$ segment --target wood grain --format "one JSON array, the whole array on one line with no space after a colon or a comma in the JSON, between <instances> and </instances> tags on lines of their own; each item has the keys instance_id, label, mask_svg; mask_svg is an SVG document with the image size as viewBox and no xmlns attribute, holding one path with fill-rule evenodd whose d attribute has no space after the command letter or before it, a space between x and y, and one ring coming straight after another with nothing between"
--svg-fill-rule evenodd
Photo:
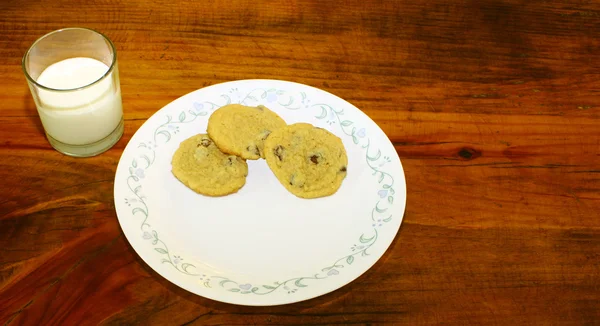
<instances>
[{"instance_id":1,"label":"wood grain","mask_svg":"<svg viewBox=\"0 0 600 326\"><path fill-rule=\"evenodd\" d=\"M466 325L593 325L600 323L600 60L600 3L596 1L439 0L357 1L326 2L313 0L256 1L102 0L79 2L72 0L43 1L7 0L0 2L0 295L0 322L7 324L168 324L231 325L266 324L315 325L331 324ZM355 104L380 125L394 144L405 168L408 191L407 209L399 235L384 257L370 270L345 288L309 301L278 307L242 307L215 302L189 293L166 281L144 264L124 238L115 216L113 200L113 180L119 157L131 136L148 117L171 101L193 90L220 82L251 78L290 80L322 88ZM117 46L126 123L124 138L111 150L95 158L77 159L60 155L47 144L19 63L30 44L47 32L71 25L98 29L110 37Z\"/></svg>"}]
</instances>

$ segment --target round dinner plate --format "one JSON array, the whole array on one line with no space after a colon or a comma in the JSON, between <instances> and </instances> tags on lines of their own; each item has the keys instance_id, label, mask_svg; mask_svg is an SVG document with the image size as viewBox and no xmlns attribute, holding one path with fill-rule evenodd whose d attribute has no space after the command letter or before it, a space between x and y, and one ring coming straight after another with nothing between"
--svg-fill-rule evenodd
<instances>
[{"instance_id":1,"label":"round dinner plate","mask_svg":"<svg viewBox=\"0 0 600 326\"><path fill-rule=\"evenodd\" d=\"M357 278L377 262L395 238L402 221L406 200L406 184L401 162L390 140L374 122L353 105L323 90L296 83L272 80L241 80L214 85L190 93L168 104L146 121L129 141L118 164L114 187L115 206L119 222L127 239L138 254L151 268L171 282L200 296L227 303L261 306L292 303L316 297L338 289ZM274 176L264 160L248 161L249 171L245 186L237 193L222 197L209 197L197 194L178 181L171 172L171 159L180 142L193 135L206 132L208 118L214 110L229 103L239 103L250 106L264 105L278 114L288 123L307 122L330 131L342 139L348 155L347 177L335 195L316 199L301 199L289 193Z\"/></svg>"}]
</instances>

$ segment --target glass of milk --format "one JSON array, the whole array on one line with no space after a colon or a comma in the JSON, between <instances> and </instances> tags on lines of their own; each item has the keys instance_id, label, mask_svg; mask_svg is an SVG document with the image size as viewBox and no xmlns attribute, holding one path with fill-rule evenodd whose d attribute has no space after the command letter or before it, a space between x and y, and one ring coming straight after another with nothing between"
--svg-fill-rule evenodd
<instances>
[{"instance_id":1,"label":"glass of milk","mask_svg":"<svg viewBox=\"0 0 600 326\"><path fill-rule=\"evenodd\" d=\"M52 32L38 39L24 55L22 63L23 69L49 143L58 151L70 156L85 157L97 155L111 148L123 135L123 113L116 51L112 42L105 36L93 30L82 28L67 28Z\"/></svg>"}]
</instances>

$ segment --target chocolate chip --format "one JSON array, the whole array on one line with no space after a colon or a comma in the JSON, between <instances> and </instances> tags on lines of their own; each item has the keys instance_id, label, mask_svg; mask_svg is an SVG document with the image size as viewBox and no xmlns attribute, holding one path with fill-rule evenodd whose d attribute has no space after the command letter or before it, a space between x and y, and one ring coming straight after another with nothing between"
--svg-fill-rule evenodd
<instances>
[{"instance_id":1,"label":"chocolate chip","mask_svg":"<svg viewBox=\"0 0 600 326\"><path fill-rule=\"evenodd\" d=\"M261 140L265 140L270 134L271 132L270 130L267 130L263 131L261 138Z\"/></svg>"},{"instance_id":2,"label":"chocolate chip","mask_svg":"<svg viewBox=\"0 0 600 326\"><path fill-rule=\"evenodd\" d=\"M247 147L247 151L251 152L256 155L260 156L260 152L257 146L255 145L253 146L249 146Z\"/></svg>"},{"instance_id":3,"label":"chocolate chip","mask_svg":"<svg viewBox=\"0 0 600 326\"><path fill-rule=\"evenodd\" d=\"M290 177L290 179L289 184L293 186L299 187L303 187L304 185L304 180L303 182L302 178L297 178L295 174L292 174Z\"/></svg>"},{"instance_id":4,"label":"chocolate chip","mask_svg":"<svg viewBox=\"0 0 600 326\"><path fill-rule=\"evenodd\" d=\"M318 153L311 155L309 158L312 163L317 164L322 163L324 161L322 155L319 153Z\"/></svg>"},{"instance_id":5,"label":"chocolate chip","mask_svg":"<svg viewBox=\"0 0 600 326\"><path fill-rule=\"evenodd\" d=\"M201 141L201 145L205 147L211 146L209 145L213 142L209 139L202 139Z\"/></svg>"},{"instance_id":6,"label":"chocolate chip","mask_svg":"<svg viewBox=\"0 0 600 326\"><path fill-rule=\"evenodd\" d=\"M342 169L341 167L339 171L342 172L346 172L347 171L347 167L345 166L342 167Z\"/></svg>"},{"instance_id":7,"label":"chocolate chip","mask_svg":"<svg viewBox=\"0 0 600 326\"><path fill-rule=\"evenodd\" d=\"M274 152L274 154L281 162L282 160L284 151L284 147L280 145L276 147L273 152Z\"/></svg>"}]
</instances>

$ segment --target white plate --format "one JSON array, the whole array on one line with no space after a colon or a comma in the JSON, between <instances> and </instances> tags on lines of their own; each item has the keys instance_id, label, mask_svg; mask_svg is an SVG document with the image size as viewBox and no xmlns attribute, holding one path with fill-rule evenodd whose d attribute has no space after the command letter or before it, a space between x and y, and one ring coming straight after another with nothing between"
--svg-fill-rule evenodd
<instances>
[{"instance_id":1,"label":"white plate","mask_svg":"<svg viewBox=\"0 0 600 326\"><path fill-rule=\"evenodd\" d=\"M403 170L395 149L384 133L372 120L351 104L327 92L301 84L271 80L241 80L206 87L179 98L158 111L141 126L125 148L116 172L114 193L116 210L120 224L128 241L145 262L158 273L173 283L193 293L222 302L256 306L286 304L313 298L335 290L354 280L376 263L392 242L401 224L406 202L406 188ZM197 133L205 133L209 116L216 108L229 103L240 103L252 106L263 104L277 113L289 123L307 122L326 129L342 138L348 155L347 177L336 194L320 199L300 199L291 194L279 183L263 160L248 161L249 172L246 184L237 194L216 198L199 195L184 186L171 173L171 157L181 141Z\"/></svg>"}]
</instances>

